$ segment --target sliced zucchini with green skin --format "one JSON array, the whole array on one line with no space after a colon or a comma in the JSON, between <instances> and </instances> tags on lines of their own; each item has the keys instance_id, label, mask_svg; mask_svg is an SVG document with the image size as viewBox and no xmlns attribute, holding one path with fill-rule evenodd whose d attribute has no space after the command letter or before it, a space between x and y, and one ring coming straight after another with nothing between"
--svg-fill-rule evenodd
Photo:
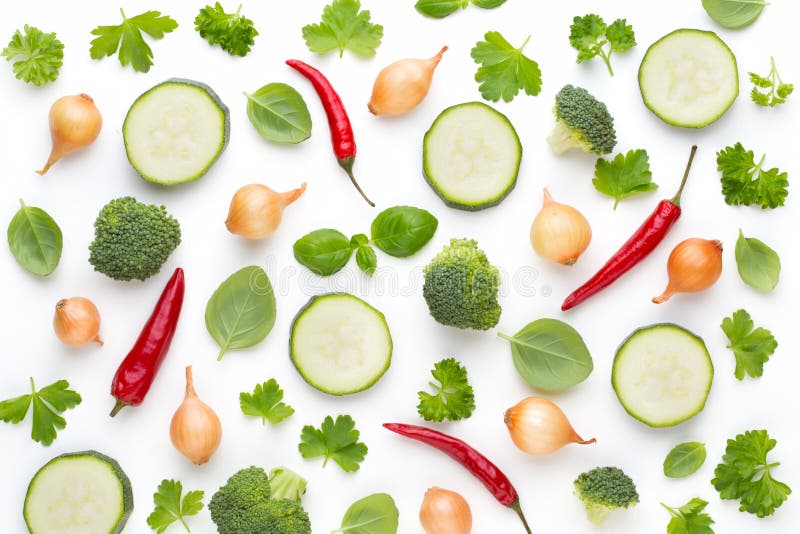
<instances>
[{"instance_id":1,"label":"sliced zucchini with green skin","mask_svg":"<svg viewBox=\"0 0 800 534\"><path fill-rule=\"evenodd\" d=\"M498 205L511 191L516 184L522 153L522 148L518 135L508 118L483 102L469 102L446 108L436 119L423 138L423 167L425 178L437 194L449 207L471 211L481 210Z\"/></svg>"},{"instance_id":2,"label":"sliced zucchini with green skin","mask_svg":"<svg viewBox=\"0 0 800 534\"><path fill-rule=\"evenodd\" d=\"M691 128L699 128L709 125L721 117L730 107L738 96L739 84L737 63L734 55L725 43L713 32L693 29L679 29L663 37L650 46L641 63L639 71L639 84L644 104L656 115L670 125Z\"/></svg>"},{"instance_id":3,"label":"sliced zucchini with green skin","mask_svg":"<svg viewBox=\"0 0 800 534\"><path fill-rule=\"evenodd\" d=\"M310 385L323 392L334 395L347 395L368 389L382 377L390 365L393 345L390 332L383 314L359 298L346 293L330 293L314 297L299 311L292 324L290 339L290 356L299 373Z\"/></svg>"},{"instance_id":4,"label":"sliced zucchini with green skin","mask_svg":"<svg viewBox=\"0 0 800 534\"><path fill-rule=\"evenodd\" d=\"M174 78L155 86L137 98L128 111L123 126L123 136L128 160L141 177L148 181L168 186L194 181L203 176L218 158L227 145L230 134L230 121L229 110L210 87L200 82Z\"/></svg>"},{"instance_id":5,"label":"sliced zucchini with green skin","mask_svg":"<svg viewBox=\"0 0 800 534\"><path fill-rule=\"evenodd\" d=\"M612 384L621 404L631 416L652 427L666 427L676 425L691 418L703 410L712 383L714 372L713 365L707 349L702 339L676 324L656 324L636 330L625 340L617 351L613 365Z\"/></svg>"},{"instance_id":6,"label":"sliced zucchini with green skin","mask_svg":"<svg viewBox=\"0 0 800 534\"><path fill-rule=\"evenodd\" d=\"M111 458L95 451L83 451L58 456L49 461L35 474L28 487L24 505L24 518L31 534L117 534L121 532L133 510L133 498L130 481L118 463Z\"/></svg>"}]
</instances>

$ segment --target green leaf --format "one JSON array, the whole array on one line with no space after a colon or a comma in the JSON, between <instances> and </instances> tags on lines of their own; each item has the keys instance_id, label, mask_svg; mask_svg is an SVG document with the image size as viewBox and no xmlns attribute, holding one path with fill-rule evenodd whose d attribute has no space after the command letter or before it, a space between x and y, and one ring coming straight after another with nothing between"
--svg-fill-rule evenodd
<instances>
[{"instance_id":1,"label":"green leaf","mask_svg":"<svg viewBox=\"0 0 800 534\"><path fill-rule=\"evenodd\" d=\"M764 365L779 345L769 330L759 327L754 329L754 324L748 312L743 309L739 309L729 318L724 318L721 327L731 343L726 347L731 349L734 353L736 361L735 376L738 380L742 380L746 374L754 378L762 376Z\"/></svg>"},{"instance_id":2,"label":"green leaf","mask_svg":"<svg viewBox=\"0 0 800 534\"><path fill-rule=\"evenodd\" d=\"M587 378L593 370L593 360L580 334L569 325L559 320L544 318L532 322L527 325L514 336L508 336L501 333L500 337L510 342L514 364L518 372L531 386L546 391L558 391L574 386Z\"/></svg>"},{"instance_id":3,"label":"green leaf","mask_svg":"<svg viewBox=\"0 0 800 534\"><path fill-rule=\"evenodd\" d=\"M506 0L471 0L474 5L480 8L487 9L492 9L496 8L500 6L506 2Z\"/></svg>"},{"instance_id":4,"label":"green leaf","mask_svg":"<svg viewBox=\"0 0 800 534\"><path fill-rule=\"evenodd\" d=\"M270 499L286 499L294 501L298 503L302 503L302 496L306 493L307 485L307 481L289 469L280 467L272 469L269 474Z\"/></svg>"},{"instance_id":5,"label":"green leaf","mask_svg":"<svg viewBox=\"0 0 800 534\"><path fill-rule=\"evenodd\" d=\"M431 373L434 378L438 383L429 383L434 390L433 394L423 391L418 392L419 402L417 409L421 417L428 421L440 422L446 419L453 421L469 418L475 408L473 387L468 383L467 372L466 368L453 358L448 358L436 363Z\"/></svg>"},{"instance_id":6,"label":"green leaf","mask_svg":"<svg viewBox=\"0 0 800 534\"><path fill-rule=\"evenodd\" d=\"M627 198L638 193L651 191L657 189L658 185L652 182L652 174L650 170L648 154L644 149L629 150L625 155L617 154L611 162L601 158L597 160L595 167L595 177L592 182L598 191L615 199L614 208L615 210L620 200Z\"/></svg>"},{"instance_id":7,"label":"green leaf","mask_svg":"<svg viewBox=\"0 0 800 534\"><path fill-rule=\"evenodd\" d=\"M686 442L675 446L668 454L664 461L663 468L665 476L672 478L683 478L695 473L702 466L706 459L706 449L704 444L699 442Z\"/></svg>"},{"instance_id":8,"label":"green leaf","mask_svg":"<svg viewBox=\"0 0 800 534\"><path fill-rule=\"evenodd\" d=\"M205 492L199 490L187 492L181 500L183 489L180 481L164 479L160 484L153 497L155 508L147 518L147 525L159 534L163 533L169 526L178 521L183 525L187 532L191 531L185 521L186 517L196 515L203 507L202 500Z\"/></svg>"},{"instance_id":9,"label":"green leaf","mask_svg":"<svg viewBox=\"0 0 800 534\"><path fill-rule=\"evenodd\" d=\"M772 107L785 103L786 99L793 91L793 84L787 84L782 81L776 67L774 57L770 57L771 69L767 77L763 77L752 72L748 73L751 82L754 86L751 91L751 98L757 105ZM768 91L763 91L760 89L768 89Z\"/></svg>"},{"instance_id":10,"label":"green leaf","mask_svg":"<svg viewBox=\"0 0 800 534\"><path fill-rule=\"evenodd\" d=\"M251 123L262 137L267 140L284 143L298 143L310 137L312 124L311 119L306 103L300 94L289 85L281 83L271 83L262 87L252 94L244 93L248 100L247 107L247 114Z\"/></svg>"},{"instance_id":11,"label":"green leaf","mask_svg":"<svg viewBox=\"0 0 800 534\"><path fill-rule=\"evenodd\" d=\"M275 295L268 276L260 266L250 266L239 270L224 281L211 296L206 307L205 320L208 332L222 348L217 359L221 360L227 350L249 348L263 341L273 328L276 316L276 304Z\"/></svg>"},{"instance_id":12,"label":"green leaf","mask_svg":"<svg viewBox=\"0 0 800 534\"><path fill-rule=\"evenodd\" d=\"M30 378L31 393L0 402L0 420L15 424L19 423L24 420L30 407L32 406L32 427L31 436L33 440L47 446L51 444L57 436L57 431L65 428L66 420L58 414L79 405L83 400L77 392L69 389L69 383L65 380L60 380L42 389L37 392L32 378Z\"/></svg>"},{"instance_id":13,"label":"green leaf","mask_svg":"<svg viewBox=\"0 0 800 534\"><path fill-rule=\"evenodd\" d=\"M694 498L680 508L672 508L661 502L662 506L669 512L672 517L667 527L667 534L714 534L713 529L709 526L715 523L708 514L702 513L708 503L700 498Z\"/></svg>"},{"instance_id":14,"label":"green leaf","mask_svg":"<svg viewBox=\"0 0 800 534\"><path fill-rule=\"evenodd\" d=\"M12 219L8 227L7 234L8 243L11 251L20 266L31 273L40 276L46 276L52 273L58 265L62 253L63 239L61 231L56 222L43 210L37 207L28 207L20 200L21 207Z\"/></svg>"},{"instance_id":15,"label":"green leaf","mask_svg":"<svg viewBox=\"0 0 800 534\"><path fill-rule=\"evenodd\" d=\"M485 34L484 41L479 41L471 51L471 56L477 64L481 65L475 75L475 80L480 83L479 89L484 99L495 102L501 99L509 103L522 90L529 95L538 95L541 89L541 72L537 63L525 56L522 52L531 37L528 37L520 48L514 48L499 32L491 31Z\"/></svg>"},{"instance_id":16,"label":"green leaf","mask_svg":"<svg viewBox=\"0 0 800 534\"><path fill-rule=\"evenodd\" d=\"M764 0L702 0L702 4L708 15L717 23L726 28L733 29L737 29L745 27L751 24L760 16L763 9L769 3Z\"/></svg>"},{"instance_id":17,"label":"green leaf","mask_svg":"<svg viewBox=\"0 0 800 534\"><path fill-rule=\"evenodd\" d=\"M408 206L396 206L387 209L380 213L374 220L371 226L372 243L386 254L397 257L407 257L416 253L424 247L434 235L438 226L438 220L426 210Z\"/></svg>"},{"instance_id":18,"label":"green leaf","mask_svg":"<svg viewBox=\"0 0 800 534\"><path fill-rule=\"evenodd\" d=\"M161 16L160 11L148 11L128 19L120 9L123 20L122 24L115 26L97 26L90 34L98 36L91 41L90 56L94 59L101 59L107 56L112 56L119 50L119 59L122 66L131 65L137 72L148 72L153 63L153 52L142 36L142 31L157 40L178 27L178 23L168 16Z\"/></svg>"},{"instance_id":19,"label":"green leaf","mask_svg":"<svg viewBox=\"0 0 800 534\"><path fill-rule=\"evenodd\" d=\"M469 4L469 0L418 0L415 5L415 9L420 13L426 16L434 18L445 18L459 9L465 9Z\"/></svg>"},{"instance_id":20,"label":"green leaf","mask_svg":"<svg viewBox=\"0 0 800 534\"><path fill-rule=\"evenodd\" d=\"M359 0L333 0L332 4L326 6L323 10L321 24L308 24L302 28L303 36L310 51L319 54L324 54L338 49L341 58L346 48L358 56L367 57L375 55L376 49L381 43L383 32L383 26L369 22L371 16L368 10L361 11L361 5Z\"/></svg>"},{"instance_id":21,"label":"green leaf","mask_svg":"<svg viewBox=\"0 0 800 534\"><path fill-rule=\"evenodd\" d=\"M358 441L360 433L355 428L355 423L349 415L338 415L334 423L332 416L326 416L319 430L309 425L302 427L301 442L298 448L303 458L308 459L324 457L323 468L331 458L346 472L353 472L358 470L368 451L367 446Z\"/></svg>"},{"instance_id":22,"label":"green leaf","mask_svg":"<svg viewBox=\"0 0 800 534\"><path fill-rule=\"evenodd\" d=\"M722 192L725 197L725 202L730 205L760 205L763 209L783 206L787 195L788 175L776 168L766 170L762 168L766 156L762 156L761 160L756 165L753 151L745 150L741 143L737 143L732 147L727 147L717 153L717 163L718 169L721 173Z\"/></svg>"},{"instance_id":23,"label":"green leaf","mask_svg":"<svg viewBox=\"0 0 800 534\"><path fill-rule=\"evenodd\" d=\"M211 45L219 44L221 48L233 56L246 56L250 51L258 32L253 25L253 21L240 14L241 4L235 13L227 14L220 3L216 2L214 7L207 6L201 9L195 19L195 28L202 38L206 39Z\"/></svg>"},{"instance_id":24,"label":"green leaf","mask_svg":"<svg viewBox=\"0 0 800 534\"><path fill-rule=\"evenodd\" d=\"M362 534L396 534L398 529L399 512L392 497L384 493L377 493L356 501L347 509L340 528L331 532L335 533Z\"/></svg>"},{"instance_id":25,"label":"green leaf","mask_svg":"<svg viewBox=\"0 0 800 534\"><path fill-rule=\"evenodd\" d=\"M606 35L611 47L611 51L616 52L624 52L636 46L635 35L632 26L627 24L627 19L618 19L609 25L606 31ZM609 51L609 56L612 54Z\"/></svg>"},{"instance_id":26,"label":"green leaf","mask_svg":"<svg viewBox=\"0 0 800 534\"><path fill-rule=\"evenodd\" d=\"M293 247L294 256L297 261L315 274L322 276L330 276L342 269L348 262L353 252L350 241L346 236L337 230L329 229L321 229L313 231L297 240Z\"/></svg>"},{"instance_id":27,"label":"green leaf","mask_svg":"<svg viewBox=\"0 0 800 534\"><path fill-rule=\"evenodd\" d=\"M363 272L369 276L373 276L377 268L377 256L374 250L369 246L360 246L356 252L356 262L358 266Z\"/></svg>"},{"instance_id":28,"label":"green leaf","mask_svg":"<svg viewBox=\"0 0 800 534\"><path fill-rule=\"evenodd\" d=\"M626 19L618 19L608 26L598 14L588 14L583 16L575 16L571 25L569 40L572 47L578 51L577 62L581 63L596 57L600 57L606 65L610 75L614 75L610 60L613 53L627 51L636 45L635 36L632 26L627 24Z\"/></svg>"},{"instance_id":29,"label":"green leaf","mask_svg":"<svg viewBox=\"0 0 800 534\"><path fill-rule=\"evenodd\" d=\"M735 255L738 271L742 280L748 285L763 292L771 292L778 284L781 267L780 258L776 252L757 238L746 238L740 230L735 249Z\"/></svg>"},{"instance_id":30,"label":"green leaf","mask_svg":"<svg viewBox=\"0 0 800 534\"><path fill-rule=\"evenodd\" d=\"M46 33L37 28L26 24L24 28L24 34L16 30L6 48L2 50L2 55L11 63L16 78L38 86L44 85L57 79L63 62L63 53L64 45L57 38L55 33Z\"/></svg>"},{"instance_id":31,"label":"green leaf","mask_svg":"<svg viewBox=\"0 0 800 534\"><path fill-rule=\"evenodd\" d=\"M262 384L256 385L253 394L244 392L240 393L240 406L243 413L247 415L261 418L264 425L268 421L273 424L277 424L294 414L295 410L290 406L282 402L284 393L275 379L270 379Z\"/></svg>"}]
</instances>

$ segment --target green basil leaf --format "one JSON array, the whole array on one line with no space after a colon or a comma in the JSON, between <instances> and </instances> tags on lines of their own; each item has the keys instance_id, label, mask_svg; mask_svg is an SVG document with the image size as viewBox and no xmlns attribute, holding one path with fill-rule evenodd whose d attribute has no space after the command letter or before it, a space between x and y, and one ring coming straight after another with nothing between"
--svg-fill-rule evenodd
<instances>
[{"instance_id":1,"label":"green basil leaf","mask_svg":"<svg viewBox=\"0 0 800 534\"><path fill-rule=\"evenodd\" d=\"M444 18L461 8L465 8L468 4L470 0L418 0L415 5L416 10L423 15L434 18Z\"/></svg>"},{"instance_id":2,"label":"green basil leaf","mask_svg":"<svg viewBox=\"0 0 800 534\"><path fill-rule=\"evenodd\" d=\"M781 268L780 259L777 253L761 241L755 238L746 238L740 230L735 249L735 255L738 271L743 281L750 286L764 292L771 292L778 283Z\"/></svg>"},{"instance_id":3,"label":"green basil leaf","mask_svg":"<svg viewBox=\"0 0 800 534\"><path fill-rule=\"evenodd\" d=\"M476 6L485 9L492 9L496 8L500 6L506 2L506 0L472 0L472 3Z\"/></svg>"},{"instance_id":4,"label":"green basil leaf","mask_svg":"<svg viewBox=\"0 0 800 534\"><path fill-rule=\"evenodd\" d=\"M706 449L704 444L699 442L687 442L678 445L670 451L664 461L663 468L665 476L672 478L683 478L695 473L702 466L706 459Z\"/></svg>"},{"instance_id":5,"label":"green basil leaf","mask_svg":"<svg viewBox=\"0 0 800 534\"><path fill-rule=\"evenodd\" d=\"M12 219L8 227L7 234L8 244L13 255L19 264L26 270L33 274L40 276L46 276L52 273L58 265L62 253L63 239L62 233L56 222L43 210L37 207L28 207L20 200L21 207Z\"/></svg>"},{"instance_id":6,"label":"green basil leaf","mask_svg":"<svg viewBox=\"0 0 800 534\"><path fill-rule=\"evenodd\" d=\"M249 266L238 271L225 280L212 295L208 302L205 314L206 328L221 348L218 358L219 361L227 350L249 348L263 341L273 328L276 316L276 303L274 291L267 275L261 267Z\"/></svg>"},{"instance_id":7,"label":"green basil leaf","mask_svg":"<svg viewBox=\"0 0 800 534\"><path fill-rule=\"evenodd\" d=\"M725 28L736 29L745 27L751 24L760 16L763 9L769 3L764 0L702 0L702 5L710 17L716 22Z\"/></svg>"},{"instance_id":8,"label":"green basil leaf","mask_svg":"<svg viewBox=\"0 0 800 534\"><path fill-rule=\"evenodd\" d=\"M438 226L438 220L426 210L407 206L396 206L383 211L376 217L371 226L372 243L387 254L397 257L407 257L414 254L424 247L433 236Z\"/></svg>"},{"instance_id":9,"label":"green basil leaf","mask_svg":"<svg viewBox=\"0 0 800 534\"><path fill-rule=\"evenodd\" d=\"M306 104L301 95L291 86L281 83L271 83L262 87L252 94L244 93L248 100L247 107L247 114L250 121L262 137L270 141L286 143L298 143L310 138L312 125L310 115Z\"/></svg>"},{"instance_id":10,"label":"green basil leaf","mask_svg":"<svg viewBox=\"0 0 800 534\"><path fill-rule=\"evenodd\" d=\"M521 376L533 387L547 391L554 391L566 389L583 381L590 375L593 369L593 360L580 334L569 325L559 320L544 318L530 323L512 337L502 334L498 336L510 342L514 365Z\"/></svg>"},{"instance_id":11,"label":"green basil leaf","mask_svg":"<svg viewBox=\"0 0 800 534\"><path fill-rule=\"evenodd\" d=\"M356 252L356 261L358 266L363 272L369 276L373 276L377 267L377 257L375 251L369 246L360 246Z\"/></svg>"},{"instance_id":12,"label":"green basil leaf","mask_svg":"<svg viewBox=\"0 0 800 534\"><path fill-rule=\"evenodd\" d=\"M356 249L360 247L368 245L370 239L366 235L362 233L363 234L357 234L352 237L350 241L350 245L352 249Z\"/></svg>"},{"instance_id":13,"label":"green basil leaf","mask_svg":"<svg viewBox=\"0 0 800 534\"><path fill-rule=\"evenodd\" d=\"M341 528L332 532L338 533L359 534L396 534L398 529L399 512L392 497L383 493L374 494L355 502L348 508L342 521Z\"/></svg>"},{"instance_id":14,"label":"green basil leaf","mask_svg":"<svg viewBox=\"0 0 800 534\"><path fill-rule=\"evenodd\" d=\"M337 230L329 229L320 229L307 234L295 242L293 249L296 260L314 273L321 276L329 276L341 270L348 262L353 252L350 242L346 236Z\"/></svg>"}]
</instances>

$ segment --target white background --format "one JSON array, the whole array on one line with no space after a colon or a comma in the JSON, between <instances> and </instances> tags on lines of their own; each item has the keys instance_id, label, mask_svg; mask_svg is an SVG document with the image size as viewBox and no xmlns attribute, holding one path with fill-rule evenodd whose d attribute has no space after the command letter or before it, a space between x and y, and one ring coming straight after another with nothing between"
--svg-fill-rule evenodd
<instances>
[{"instance_id":1,"label":"white background","mask_svg":"<svg viewBox=\"0 0 800 534\"><path fill-rule=\"evenodd\" d=\"M433 362L454 355L468 367L478 406L470 420L438 427L470 442L504 469L521 493L523 506L537 534L602 532L624 534L664 532L668 517L658 502L681 505L693 497L705 498L719 533L789 533L800 521L796 494L770 519L737 512L737 502L722 502L709 482L728 438L748 429L765 428L780 442L772 457L784 463L773 474L800 490L796 388L798 339L794 314L797 299L796 196L793 185L785 207L772 211L724 205L714 152L739 140L797 179L798 94L779 109L759 109L748 98L747 70L766 73L773 54L786 81L800 82L796 59L796 21L800 11L792 1L775 1L752 27L736 32L715 27L697 0L531 2L512 0L493 12L471 8L440 21L417 15L410 1L364 1L375 21L385 25L385 37L374 59L309 54L299 29L318 20L325 1L272 2L244 1L243 11L261 31L252 53L242 60L211 47L194 32L192 20L204 2L122 1L129 17L151 7L174 17L181 27L153 45L155 65L147 75L121 68L116 57L94 62L88 55L91 28L119 22L118 2L6 2L0 24L2 42L26 22L56 33L67 47L59 81L40 89L17 81L5 61L0 66L0 221L10 221L21 198L48 211L64 230L64 251L57 272L43 280L24 272L7 251L0 254L4 305L0 317L0 398L23 394L32 375L40 387L65 377L85 399L66 415L68 426L48 449L29 440L30 422L0 425L0 531L24 532L21 510L28 479L52 456L92 448L118 459L133 482L136 506L125 532L146 533L153 492L162 478L176 478L210 496L237 468L289 466L310 480L305 503L316 533L336 528L350 503L376 491L394 496L401 513L400 533L422 532L416 515L425 489L435 484L461 492L472 506L476 534L522 532L514 513L501 507L465 470L438 452L383 430L382 421L418 422L415 393L426 385ZM598 445L569 447L547 457L526 457L508 439L502 411L534 392L514 371L507 343L490 333L464 332L440 326L429 318L419 287L419 270L452 237L474 237L506 275L499 330L510 334L539 317L563 318L582 332L596 366L587 382L554 396L583 437L597 437ZM515 45L532 36L525 52L543 68L542 94L495 105L514 123L525 149L517 187L501 206L475 214L449 209L433 194L421 175L421 138L433 119L447 106L480 98L469 51L487 30L499 30ZM383 288L361 276L354 263L333 279L312 278L292 259L291 244L315 228L334 227L348 234L367 231L375 214L355 192L333 158L324 113L309 83L282 63L292 56L317 64L340 92L350 112L359 145L355 174L381 209L402 203L427 208L439 218L440 228L431 243L413 259L394 259L378 252L380 266L389 268L402 290ZM175 75L208 82L231 109L232 135L228 149L206 177L192 184L165 190L141 181L127 163L119 130L130 103L150 86ZM386 314L395 342L393 366L370 391L345 398L331 398L307 386L290 364L286 347L291 318L310 295L333 289L356 292ZM705 411L677 428L654 430L636 422L622 410L610 386L610 368L616 346L636 327L663 321L677 322L705 338L717 373ZM716 30L738 56L741 96L721 121L698 132L663 125L642 106L635 76L648 44L680 26ZM582 84L607 104L617 119L618 149L647 148L658 191L622 202L617 210L590 185L595 158L577 152L556 158L547 146L553 96L564 83ZM182 222L183 242L159 275L144 283L119 283L93 272L87 260L95 214L109 199L124 195L163 204ZM278 319L267 341L251 350L231 353L216 363L217 348L204 327L205 303L218 284L234 271L251 263L267 267L278 294ZM176 265L186 269L186 300L173 346L144 404L109 419L109 383ZM657 252L606 291L567 315L558 310L563 297L590 276L648 215L660 198L673 196L692 143L700 147L683 200L684 214ZM573 268L545 264L530 250L528 231L546 185L556 199L580 208L592 223L595 239ZM306 98L315 125L311 139L296 147L265 143L247 121L243 93L275 81L290 83ZM365 107L379 69L398 58L431 56L444 44L450 45L425 102L409 116L393 119L372 117ZM245 183L262 182L280 191L294 187L308 180L308 192L286 212L281 230L266 242L250 243L228 234L223 223L232 193ZM222 445L209 464L196 468L174 450L168 438L169 420L183 397L183 367L193 363L198 394L220 414L224 429ZM723 277L712 290L656 306L649 302L666 284L665 260L675 243L692 236L720 239L725 245ZM92 148L62 160L44 178L36 175L50 148L46 113L56 97L82 92L92 95L104 117L104 129ZM300 458L297 448L301 427L344 412L354 416L370 454L355 475ZM619 465L637 482L642 504L595 529L586 520L570 485L577 474L598 465ZM600 60L578 66L567 38L572 17L594 11L610 21L626 16L635 29L639 46L613 59L617 76L610 78ZM733 377L734 358L719 327L722 318L742 306L781 343L761 379L739 382ZM53 306L62 296L91 297L102 311L105 346L70 349L59 344L51 329ZM760 294L743 284L736 273L733 250L739 227L777 249L784 265L781 283L771 295ZM239 412L238 394L273 376L298 412L280 426L264 426ZM687 439L707 442L709 459L699 472L686 480L667 480L660 471L663 458L672 446ZM206 510L189 522L196 534L215 531ZM514 288L513 275L534 272L537 278Z\"/></svg>"}]
</instances>

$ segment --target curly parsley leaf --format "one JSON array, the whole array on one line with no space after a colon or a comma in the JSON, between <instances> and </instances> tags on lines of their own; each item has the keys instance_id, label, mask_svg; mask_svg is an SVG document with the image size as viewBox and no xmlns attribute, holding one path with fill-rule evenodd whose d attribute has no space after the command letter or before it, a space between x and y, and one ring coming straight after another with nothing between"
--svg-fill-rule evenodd
<instances>
[{"instance_id":1,"label":"curly parsley leaf","mask_svg":"<svg viewBox=\"0 0 800 534\"><path fill-rule=\"evenodd\" d=\"M31 436L33 440L47 446L51 444L57 436L57 430L65 429L66 421L59 414L80 404L82 399L78 393L69 389L69 383L65 380L60 380L37 391L33 379L30 377L31 393L0 402L0 420L16 424L24 420L31 405L33 422Z\"/></svg>"},{"instance_id":2,"label":"curly parsley leaf","mask_svg":"<svg viewBox=\"0 0 800 534\"><path fill-rule=\"evenodd\" d=\"M226 13L220 3L216 2L214 7L208 5L200 10L194 21L196 30L202 38L206 39L210 45L219 44L221 48L231 55L245 57L250 51L258 32L255 28L252 20L241 15L241 4L235 13Z\"/></svg>"},{"instance_id":3,"label":"curly parsley leaf","mask_svg":"<svg viewBox=\"0 0 800 534\"><path fill-rule=\"evenodd\" d=\"M619 201L638 193L656 190L659 186L651 181L652 175L649 164L649 158L647 152L642 149L628 151L625 155L618 153L611 162L601 158L596 161L593 183L598 191L615 199L614 209L616 209Z\"/></svg>"},{"instance_id":4,"label":"curly parsley leaf","mask_svg":"<svg viewBox=\"0 0 800 534\"><path fill-rule=\"evenodd\" d=\"M768 75L764 77L752 72L749 73L750 80L753 85L751 92L751 99L757 104L761 106L770 107L785 103L787 98L793 91L793 84L784 83L781 79L776 67L774 57L770 57L771 69Z\"/></svg>"},{"instance_id":5,"label":"curly parsley leaf","mask_svg":"<svg viewBox=\"0 0 800 534\"><path fill-rule=\"evenodd\" d=\"M153 497L155 508L147 518L147 524L159 534L163 533L169 526L178 520L189 533L190 529L184 519L189 516L196 515L204 506L202 502L205 493L199 490L187 492L185 496L181 499L183 489L180 481L164 479L160 484Z\"/></svg>"},{"instance_id":6,"label":"curly parsley leaf","mask_svg":"<svg viewBox=\"0 0 800 534\"><path fill-rule=\"evenodd\" d=\"M710 526L715 523L712 518L707 514L703 512L708 502L698 498L694 498L686 504L678 508L672 508L663 503L660 504L669 512L672 517L667 526L667 534L714 534L714 530Z\"/></svg>"},{"instance_id":7,"label":"curly parsley leaf","mask_svg":"<svg viewBox=\"0 0 800 534\"><path fill-rule=\"evenodd\" d=\"M423 391L418 392L419 402L417 409L422 418L428 421L440 422L445 419L455 421L470 417L475 407L473 388L468 382L466 368L453 358L447 358L436 363L431 373L433 377L438 383L429 382L434 391L433 394Z\"/></svg>"},{"instance_id":8,"label":"curly parsley leaf","mask_svg":"<svg viewBox=\"0 0 800 534\"><path fill-rule=\"evenodd\" d=\"M756 165L753 151L747 150L738 142L732 147L727 147L717 153L717 166L721 174L722 192L725 198L725 202L730 205L761 205L762 209L779 207L784 205L785 199L788 194L788 174L776 168L767 170L763 168L765 154Z\"/></svg>"},{"instance_id":9,"label":"curly parsley leaf","mask_svg":"<svg viewBox=\"0 0 800 534\"><path fill-rule=\"evenodd\" d=\"M370 22L371 13L367 10L361 11L360 0L333 0L332 4L324 7L320 24L310 24L302 27L302 34L310 51L319 54L323 54L339 49L339 57L343 57L345 48L359 56L368 57L375 55L376 49L381 43L383 35L383 26Z\"/></svg>"},{"instance_id":10,"label":"curly parsley leaf","mask_svg":"<svg viewBox=\"0 0 800 534\"><path fill-rule=\"evenodd\" d=\"M7 46L1 53L12 65L16 78L35 85L40 86L56 80L63 62L63 52L64 46L57 38L55 33L45 33L37 28L26 24L24 28L24 34L17 29Z\"/></svg>"},{"instance_id":11,"label":"curly parsley leaf","mask_svg":"<svg viewBox=\"0 0 800 534\"><path fill-rule=\"evenodd\" d=\"M97 37L91 41L90 55L94 59L101 59L107 56L112 56L119 51L118 56L122 66L131 65L137 72L148 72L153 63L153 53L142 34L144 32L154 39L161 39L167 33L171 32L178 27L178 23L168 16L161 16L160 11L148 11L133 17L127 18L121 8L123 20L122 24L114 26L99 26L90 32Z\"/></svg>"},{"instance_id":12,"label":"curly parsley leaf","mask_svg":"<svg viewBox=\"0 0 800 534\"><path fill-rule=\"evenodd\" d=\"M511 102L521 89L528 95L538 95L541 89L541 72L537 63L523 54L523 50L530 40L530 35L519 48L514 48L499 32L491 31L485 34L484 40L477 43L471 51L471 56L477 64L481 65L475 75L475 80L480 83L479 89L484 99L495 102L502 98L505 102Z\"/></svg>"},{"instance_id":13,"label":"curly parsley leaf","mask_svg":"<svg viewBox=\"0 0 800 534\"><path fill-rule=\"evenodd\" d=\"M574 17L570 30L569 42L578 51L577 62L581 63L598 56L604 61L611 76L614 75L610 60L614 52L620 53L628 50L636 45L635 36L632 26L627 24L626 19L618 19L608 26L598 14L588 14Z\"/></svg>"},{"instance_id":14,"label":"curly parsley leaf","mask_svg":"<svg viewBox=\"0 0 800 534\"><path fill-rule=\"evenodd\" d=\"M761 517L772 515L786 500L791 493L789 486L773 478L772 470L781 464L777 462L768 463L767 455L777 444L776 440L770 438L766 430L751 430L728 440L726 450L721 463L715 468L715 478L711 481L723 500L740 500L740 510Z\"/></svg>"},{"instance_id":15,"label":"curly parsley leaf","mask_svg":"<svg viewBox=\"0 0 800 534\"><path fill-rule=\"evenodd\" d=\"M346 472L352 472L358 470L368 451L366 444L358 442L360 433L355 428L355 421L348 415L338 415L335 422L331 416L326 417L319 430L307 424L302 430L301 441L298 448L303 458L308 459L324 457L323 468L331 458Z\"/></svg>"},{"instance_id":16,"label":"curly parsley leaf","mask_svg":"<svg viewBox=\"0 0 800 534\"><path fill-rule=\"evenodd\" d=\"M763 376L763 367L777 348L778 344L770 331L762 327L754 328L754 324L748 312L743 309L738 309L732 316L723 319L721 327L731 343L726 346L733 351L736 361L735 376L738 380L742 380L746 374L754 378Z\"/></svg>"},{"instance_id":17,"label":"curly parsley leaf","mask_svg":"<svg viewBox=\"0 0 800 534\"><path fill-rule=\"evenodd\" d=\"M253 394L244 392L240 393L240 406L243 413L247 415L261 418L264 425L268 421L273 424L279 423L294 414L295 410L290 406L282 402L284 393L275 379L270 379L262 384L256 385Z\"/></svg>"}]
</instances>

